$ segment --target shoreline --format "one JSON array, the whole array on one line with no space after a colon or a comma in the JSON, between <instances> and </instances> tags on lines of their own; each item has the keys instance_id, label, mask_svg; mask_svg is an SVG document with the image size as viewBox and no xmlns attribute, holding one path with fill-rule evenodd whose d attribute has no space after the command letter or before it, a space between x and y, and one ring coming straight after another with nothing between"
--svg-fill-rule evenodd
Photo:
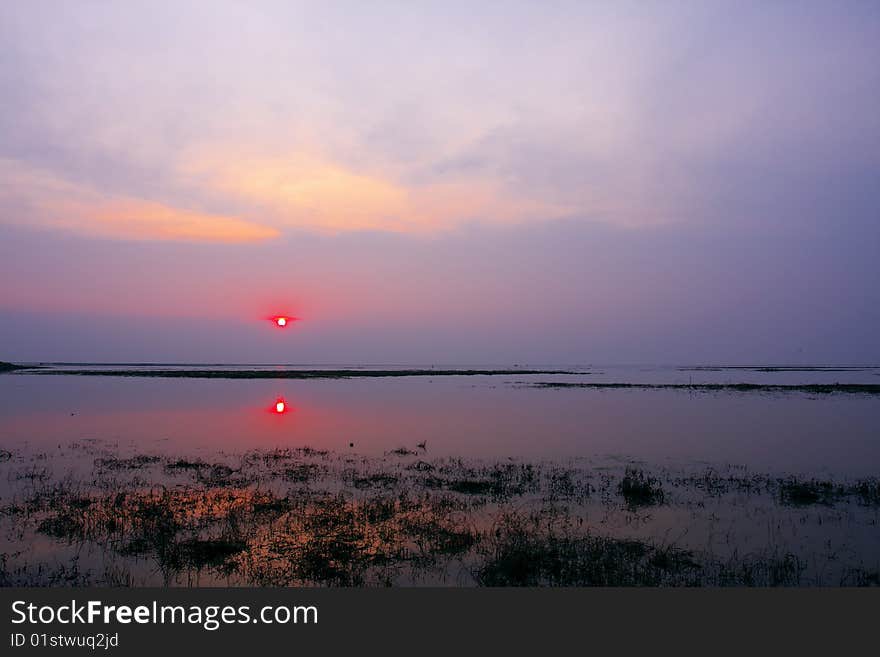
<instances>
[{"instance_id":1,"label":"shoreline","mask_svg":"<svg viewBox=\"0 0 880 657\"><path fill-rule=\"evenodd\" d=\"M527 382L521 384L525 387L555 389L567 388L598 389L676 390L702 392L797 392L817 394L829 394L840 393L847 394L880 395L880 384L766 384L744 383L715 383L693 384L656 383L548 382Z\"/></svg>"},{"instance_id":2,"label":"shoreline","mask_svg":"<svg viewBox=\"0 0 880 657\"><path fill-rule=\"evenodd\" d=\"M22 374L86 376L143 377L166 378L212 378L235 379L334 379L411 377L529 375L578 375L586 373L557 370L502 369L494 370L465 369L461 370L439 369L363 370L359 369L311 370L135 370L95 370L81 369L75 370L35 369L15 367Z\"/></svg>"},{"instance_id":3,"label":"shoreline","mask_svg":"<svg viewBox=\"0 0 880 657\"><path fill-rule=\"evenodd\" d=\"M593 372L583 371L535 369L429 369L421 368L390 370L372 370L347 368L333 369L285 370L176 369L136 369L114 370L86 369L58 369L36 366L21 366L0 362L0 373L24 375L141 378L178 378L201 379L258 380L334 380L362 378L448 377L540 375L589 376ZM790 393L825 395L835 394L880 395L880 384L866 383L811 383L789 384L765 383L666 383L610 382L536 381L520 381L512 385L538 389L647 390L673 390L691 392Z\"/></svg>"}]
</instances>

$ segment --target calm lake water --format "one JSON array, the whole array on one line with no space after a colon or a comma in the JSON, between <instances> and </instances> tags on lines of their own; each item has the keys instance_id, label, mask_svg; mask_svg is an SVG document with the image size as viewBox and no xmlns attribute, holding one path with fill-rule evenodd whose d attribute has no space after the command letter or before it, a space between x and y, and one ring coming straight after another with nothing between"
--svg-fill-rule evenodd
<instances>
[{"instance_id":1,"label":"calm lake water","mask_svg":"<svg viewBox=\"0 0 880 657\"><path fill-rule=\"evenodd\" d=\"M19 372L0 375L0 585L344 585L800 585L880 584L880 394L761 391L534 387L538 382L826 384L878 384L879 369L780 370L658 367L564 367L574 374L323 379L219 379L52 375ZM55 368L147 369L151 366L77 365Z\"/></svg>"},{"instance_id":2,"label":"calm lake water","mask_svg":"<svg viewBox=\"0 0 880 657\"><path fill-rule=\"evenodd\" d=\"M656 464L712 463L744 465L767 472L851 476L874 475L880 462L880 396L851 394L811 395L789 392L698 392L675 390L543 389L527 386L538 381L673 383L880 383L880 368L831 368L822 371L653 367L566 367L579 375L458 376L314 380L248 380L51 376L20 373L0 375L0 443L7 449L44 450L71 442L93 439L115 443L120 449L153 452L195 453L304 446L363 455L378 455L400 447L413 448L425 441L429 455L492 458L624 458ZM295 366L222 366L246 369L291 368ZM76 365L77 370L87 367L134 369L130 366Z\"/></svg>"}]
</instances>

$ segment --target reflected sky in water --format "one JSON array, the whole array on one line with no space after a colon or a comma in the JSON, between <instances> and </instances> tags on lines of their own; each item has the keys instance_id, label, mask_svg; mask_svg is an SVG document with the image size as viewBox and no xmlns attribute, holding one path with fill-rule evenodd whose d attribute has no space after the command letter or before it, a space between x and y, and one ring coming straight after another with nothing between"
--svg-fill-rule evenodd
<instances>
[{"instance_id":1,"label":"reflected sky in water","mask_svg":"<svg viewBox=\"0 0 880 657\"><path fill-rule=\"evenodd\" d=\"M520 385L525 380L547 380L547 376L456 377L328 380L220 380L0 375L0 445L17 449L47 450L72 442L93 439L116 442L121 449L144 452L189 453L210 450L239 451L257 448L309 446L344 453L376 455L402 447L413 449L425 441L428 455L497 458L629 458L659 464L668 462L746 465L764 471L830 473L839 476L871 475L880 459L880 397L857 395L826 395L814 397L798 393L719 393L652 390L535 389ZM686 372L674 369L642 373L653 380L756 380L815 382L878 379L871 371L822 373ZM622 372L596 371L590 381L623 377Z\"/></svg>"}]
</instances>

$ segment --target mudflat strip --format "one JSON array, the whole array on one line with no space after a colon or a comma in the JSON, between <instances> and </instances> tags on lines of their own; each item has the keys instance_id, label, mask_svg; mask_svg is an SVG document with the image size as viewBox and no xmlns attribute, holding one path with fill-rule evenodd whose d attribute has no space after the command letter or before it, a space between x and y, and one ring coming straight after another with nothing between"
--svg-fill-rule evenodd
<instances>
[{"instance_id":1,"label":"mudflat strip","mask_svg":"<svg viewBox=\"0 0 880 657\"><path fill-rule=\"evenodd\" d=\"M880 384L789 384L719 383L689 384L655 383L591 382L563 382L545 381L543 382L526 382L521 385L537 388L568 388L666 390L736 392L798 392L812 394L829 394L838 393L880 395Z\"/></svg>"},{"instance_id":2,"label":"mudflat strip","mask_svg":"<svg viewBox=\"0 0 880 657\"><path fill-rule=\"evenodd\" d=\"M144 370L138 369L126 370L55 369L47 368L24 372L28 374L93 376L136 377L248 379L329 379L362 378L417 377L462 376L534 375L580 374L568 371L511 369L503 370L451 370L429 369L381 370L339 369L335 370L206 370Z\"/></svg>"}]
</instances>

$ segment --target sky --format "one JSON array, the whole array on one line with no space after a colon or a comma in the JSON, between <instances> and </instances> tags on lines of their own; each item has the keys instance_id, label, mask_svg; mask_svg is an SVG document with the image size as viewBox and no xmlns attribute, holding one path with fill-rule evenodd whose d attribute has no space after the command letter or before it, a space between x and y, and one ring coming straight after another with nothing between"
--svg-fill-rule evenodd
<instances>
[{"instance_id":1,"label":"sky","mask_svg":"<svg viewBox=\"0 0 880 657\"><path fill-rule=\"evenodd\" d=\"M679 363L880 364L880 4L871 1L505 2L36 2L0 3L0 361L495 364ZM285 329L274 328L268 318L279 313L300 318Z\"/></svg>"}]
</instances>

